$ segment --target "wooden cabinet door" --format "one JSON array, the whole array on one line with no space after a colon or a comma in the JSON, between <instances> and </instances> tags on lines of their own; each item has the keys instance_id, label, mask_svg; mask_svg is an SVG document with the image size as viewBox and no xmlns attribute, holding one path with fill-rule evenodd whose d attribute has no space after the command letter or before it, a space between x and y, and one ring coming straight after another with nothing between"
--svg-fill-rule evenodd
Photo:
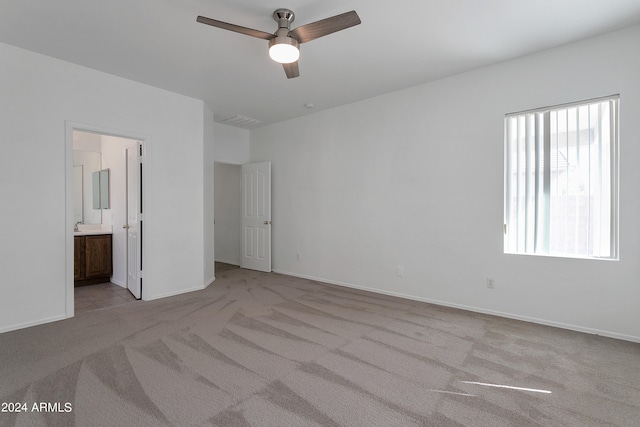
<instances>
[{"instance_id":1,"label":"wooden cabinet door","mask_svg":"<svg viewBox=\"0 0 640 427\"><path fill-rule=\"evenodd\" d=\"M86 259L85 270L85 277L89 278L94 277L107 276L111 276L112 272L112 250L111 235L91 235L89 236L85 236L85 253Z\"/></svg>"},{"instance_id":2,"label":"wooden cabinet door","mask_svg":"<svg viewBox=\"0 0 640 427\"><path fill-rule=\"evenodd\" d=\"M83 279L85 276L85 236L74 236L74 281Z\"/></svg>"}]
</instances>

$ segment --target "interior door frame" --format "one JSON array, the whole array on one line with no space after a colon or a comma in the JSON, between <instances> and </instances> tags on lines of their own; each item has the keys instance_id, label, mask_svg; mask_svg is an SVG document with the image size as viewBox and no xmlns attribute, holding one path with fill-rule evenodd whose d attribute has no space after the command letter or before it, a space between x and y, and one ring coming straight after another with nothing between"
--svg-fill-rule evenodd
<instances>
[{"instance_id":1,"label":"interior door frame","mask_svg":"<svg viewBox=\"0 0 640 427\"><path fill-rule=\"evenodd\" d=\"M126 189L126 200L125 207L127 219L125 225L126 231L125 244L126 250L125 283L126 287L137 300L142 299L142 284L143 280L142 275L142 239L144 235L143 230L143 203L142 198L144 194L142 191L144 168L144 145L142 141L136 141L135 143L125 148L125 160L126 177L125 181ZM130 206L131 196L129 192L130 188L130 182L136 182L135 206L136 230L136 247L134 254L137 260L135 263L136 270L135 281L136 292L130 288L130 275L131 267L130 263L132 258L130 236ZM129 161L129 150L135 150L135 162L134 164L135 176L130 176L131 169Z\"/></svg>"},{"instance_id":2,"label":"interior door frame","mask_svg":"<svg viewBox=\"0 0 640 427\"><path fill-rule=\"evenodd\" d=\"M65 212L65 272L66 281L65 294L65 318L69 318L74 317L75 312L74 301L74 237L73 233L74 225L73 192L73 131L81 131L122 138L140 141L145 145L145 149L148 149L148 145L144 142L149 139L135 131L126 131L102 126L71 121L66 120L65 123L65 203L66 207ZM142 170L142 203L147 206L145 189L147 180L148 163ZM143 265L147 265L144 251L142 257L143 261ZM143 248L145 244L145 235L143 235L141 242ZM143 290L142 299L144 299L145 295Z\"/></svg>"}]
</instances>

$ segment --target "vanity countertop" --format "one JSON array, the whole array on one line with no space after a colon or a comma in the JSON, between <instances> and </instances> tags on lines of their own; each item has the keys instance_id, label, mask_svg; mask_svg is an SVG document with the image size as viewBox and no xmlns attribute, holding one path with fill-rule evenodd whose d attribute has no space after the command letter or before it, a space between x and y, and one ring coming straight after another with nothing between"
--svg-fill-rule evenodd
<instances>
[{"instance_id":1,"label":"vanity countertop","mask_svg":"<svg viewBox=\"0 0 640 427\"><path fill-rule=\"evenodd\" d=\"M111 225L95 224L78 224L78 231L74 231L74 236L94 235L109 234L113 234L112 227Z\"/></svg>"}]
</instances>

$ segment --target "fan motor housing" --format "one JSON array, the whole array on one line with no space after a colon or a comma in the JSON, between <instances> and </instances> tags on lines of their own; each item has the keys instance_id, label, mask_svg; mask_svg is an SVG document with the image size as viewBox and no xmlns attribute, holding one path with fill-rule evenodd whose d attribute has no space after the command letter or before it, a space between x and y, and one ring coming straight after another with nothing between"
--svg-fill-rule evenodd
<instances>
[{"instance_id":1,"label":"fan motor housing","mask_svg":"<svg viewBox=\"0 0 640 427\"><path fill-rule=\"evenodd\" d=\"M295 39L289 36L284 35L286 36L277 36L273 38L269 41L269 48L277 44L286 44L291 45L299 49L299 42Z\"/></svg>"}]
</instances>

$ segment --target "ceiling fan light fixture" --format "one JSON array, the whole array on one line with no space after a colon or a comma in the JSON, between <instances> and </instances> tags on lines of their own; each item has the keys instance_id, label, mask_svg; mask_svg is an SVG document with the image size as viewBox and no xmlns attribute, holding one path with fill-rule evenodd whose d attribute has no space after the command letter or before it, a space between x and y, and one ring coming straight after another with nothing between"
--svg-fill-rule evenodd
<instances>
[{"instance_id":1,"label":"ceiling fan light fixture","mask_svg":"<svg viewBox=\"0 0 640 427\"><path fill-rule=\"evenodd\" d=\"M269 55L271 59L278 63L287 64L298 61L300 54L298 41L291 37L286 36L282 37L276 37L270 40L269 45Z\"/></svg>"},{"instance_id":2,"label":"ceiling fan light fixture","mask_svg":"<svg viewBox=\"0 0 640 427\"><path fill-rule=\"evenodd\" d=\"M292 30L291 25L295 18L295 14L290 9L277 9L273 14L273 19L278 23L278 29L273 34L201 16L196 17L197 22L257 38L269 41L269 56L276 62L281 63L288 79L300 76L298 62L300 54L299 45L360 24L361 20L354 10L300 26Z\"/></svg>"}]
</instances>

